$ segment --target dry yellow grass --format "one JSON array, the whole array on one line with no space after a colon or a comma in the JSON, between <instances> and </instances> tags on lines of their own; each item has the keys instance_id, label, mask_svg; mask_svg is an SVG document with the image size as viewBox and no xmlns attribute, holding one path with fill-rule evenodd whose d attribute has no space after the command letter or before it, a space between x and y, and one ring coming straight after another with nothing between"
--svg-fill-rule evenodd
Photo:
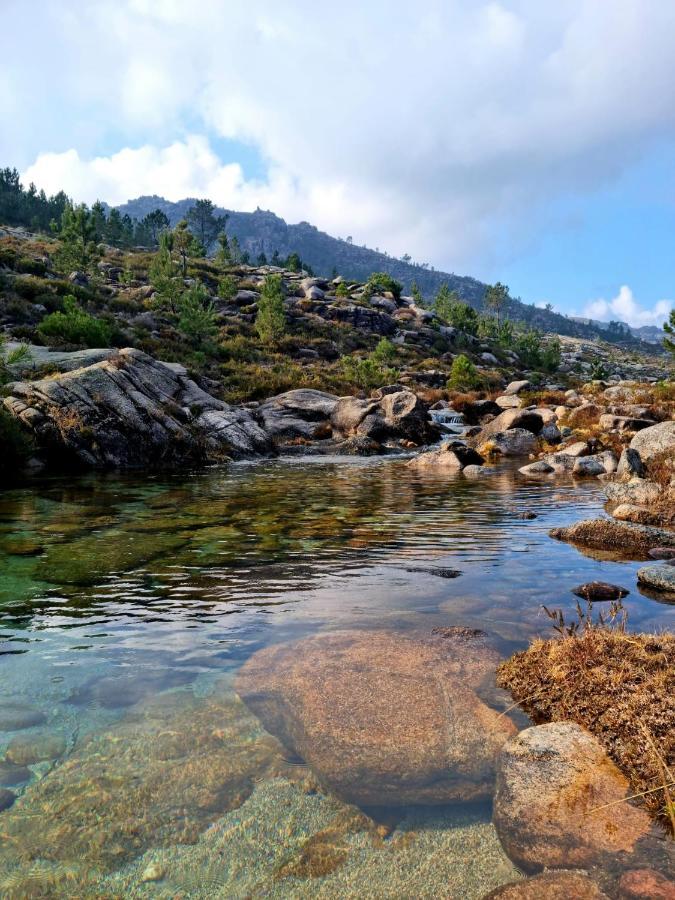
<instances>
[{"instance_id":1,"label":"dry yellow grass","mask_svg":"<svg viewBox=\"0 0 675 900\"><path fill-rule=\"evenodd\" d=\"M629 634L621 627L589 625L571 636L566 633L557 639L535 641L526 651L516 654L499 666L498 685L510 690L515 700L538 722L569 720L584 725L601 741L610 756L629 779L636 795L645 792L641 802L668 828L673 828L672 794L666 786L675 768L675 634Z\"/></svg>"}]
</instances>

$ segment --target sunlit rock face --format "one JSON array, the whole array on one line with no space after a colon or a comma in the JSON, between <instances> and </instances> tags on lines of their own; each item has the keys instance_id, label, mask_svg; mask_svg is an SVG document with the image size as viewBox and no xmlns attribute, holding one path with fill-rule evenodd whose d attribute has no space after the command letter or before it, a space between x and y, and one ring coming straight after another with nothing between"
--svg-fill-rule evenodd
<instances>
[{"instance_id":1,"label":"sunlit rock face","mask_svg":"<svg viewBox=\"0 0 675 900\"><path fill-rule=\"evenodd\" d=\"M495 669L496 655L481 638L457 632L427 640L411 639L387 632L342 632L316 636L260 650L242 668L235 685L240 695L272 734L307 762L325 786L353 803L379 805L410 803L436 804L487 797L491 793L495 756L514 729L513 723L482 702L474 688Z\"/></svg>"},{"instance_id":2,"label":"sunlit rock face","mask_svg":"<svg viewBox=\"0 0 675 900\"><path fill-rule=\"evenodd\" d=\"M271 450L270 438L247 410L234 408L204 391L188 377L184 367L165 364L136 349L126 348L110 359L50 378L32 382L17 382L9 386L9 395L3 400L4 408L32 433L39 448L47 455L63 461L98 468L120 468L211 461L264 454Z\"/></svg>"},{"instance_id":3,"label":"sunlit rock face","mask_svg":"<svg viewBox=\"0 0 675 900\"><path fill-rule=\"evenodd\" d=\"M583 727L572 722L557 722L525 729L505 745L499 758L494 811L494 820L501 842L510 858L525 871L540 871L545 868L585 867L601 863L608 856L633 853L638 841L651 830L648 812L623 802L630 793L628 781L609 758L599 741Z\"/></svg>"}]
</instances>

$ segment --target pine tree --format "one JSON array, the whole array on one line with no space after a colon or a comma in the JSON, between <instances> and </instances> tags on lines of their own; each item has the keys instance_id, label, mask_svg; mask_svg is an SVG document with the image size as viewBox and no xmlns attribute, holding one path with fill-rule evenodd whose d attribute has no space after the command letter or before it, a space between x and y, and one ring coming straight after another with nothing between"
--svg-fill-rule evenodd
<instances>
[{"instance_id":1,"label":"pine tree","mask_svg":"<svg viewBox=\"0 0 675 900\"><path fill-rule=\"evenodd\" d=\"M277 341L284 333L286 324L285 313L283 304L284 296L282 279L280 275L268 275L265 279L258 303L258 310L256 320L256 329L261 340L268 343Z\"/></svg>"},{"instance_id":2,"label":"pine tree","mask_svg":"<svg viewBox=\"0 0 675 900\"><path fill-rule=\"evenodd\" d=\"M668 321L664 322L663 328L667 335L672 336L664 338L663 343L666 349L675 357L675 306L670 312Z\"/></svg>"}]
</instances>

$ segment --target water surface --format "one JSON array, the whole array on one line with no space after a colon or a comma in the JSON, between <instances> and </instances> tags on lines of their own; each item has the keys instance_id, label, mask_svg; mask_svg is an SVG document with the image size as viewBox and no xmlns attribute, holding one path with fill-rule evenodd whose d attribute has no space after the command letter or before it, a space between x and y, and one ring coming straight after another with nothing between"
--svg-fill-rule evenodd
<instances>
[{"instance_id":1,"label":"water surface","mask_svg":"<svg viewBox=\"0 0 675 900\"><path fill-rule=\"evenodd\" d=\"M490 822L489 804L399 808L370 818L317 787L311 771L267 733L233 691L235 673L252 654L270 644L337 629L383 629L418 635L455 624L485 630L504 657L552 629L541 604L575 615L571 587L594 578L626 586L630 627L642 630L673 627L675 608L643 595L635 586L638 563L598 561L547 537L548 529L600 513L603 499L597 483L524 482L511 466L473 479L414 474L401 459L316 460L302 458L216 468L172 476L89 476L41 480L0 494L0 747L12 763L0 763L0 781L19 798L0 817L0 895L5 896L374 896L480 896L518 875L502 853ZM508 702L495 691L490 703Z\"/></svg>"}]
</instances>

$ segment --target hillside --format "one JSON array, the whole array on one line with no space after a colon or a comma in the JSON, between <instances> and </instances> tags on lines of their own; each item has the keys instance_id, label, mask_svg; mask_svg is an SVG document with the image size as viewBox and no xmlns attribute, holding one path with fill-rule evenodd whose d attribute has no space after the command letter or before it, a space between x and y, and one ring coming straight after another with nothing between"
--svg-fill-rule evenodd
<instances>
[{"instance_id":1,"label":"hillside","mask_svg":"<svg viewBox=\"0 0 675 900\"><path fill-rule=\"evenodd\" d=\"M338 272L348 278L365 282L373 271L387 272L402 284L408 293L414 280L425 298L430 301L444 282L476 309L481 309L486 285L474 278L436 270L406 262L383 253L331 236L308 223L289 224L272 212L259 209L251 213L221 209L217 212L229 215L227 229L229 234L237 237L243 250L248 251L253 261L262 252L270 259L276 250L284 258L295 251L319 275L327 276ZM507 310L509 317L541 330L581 338L611 340L605 328L591 322L579 322L565 316L512 299ZM154 195L140 197L118 207L120 213L137 220L160 208L174 225L185 216L196 200L188 198L174 203ZM648 350L633 334L613 342Z\"/></svg>"}]
</instances>

